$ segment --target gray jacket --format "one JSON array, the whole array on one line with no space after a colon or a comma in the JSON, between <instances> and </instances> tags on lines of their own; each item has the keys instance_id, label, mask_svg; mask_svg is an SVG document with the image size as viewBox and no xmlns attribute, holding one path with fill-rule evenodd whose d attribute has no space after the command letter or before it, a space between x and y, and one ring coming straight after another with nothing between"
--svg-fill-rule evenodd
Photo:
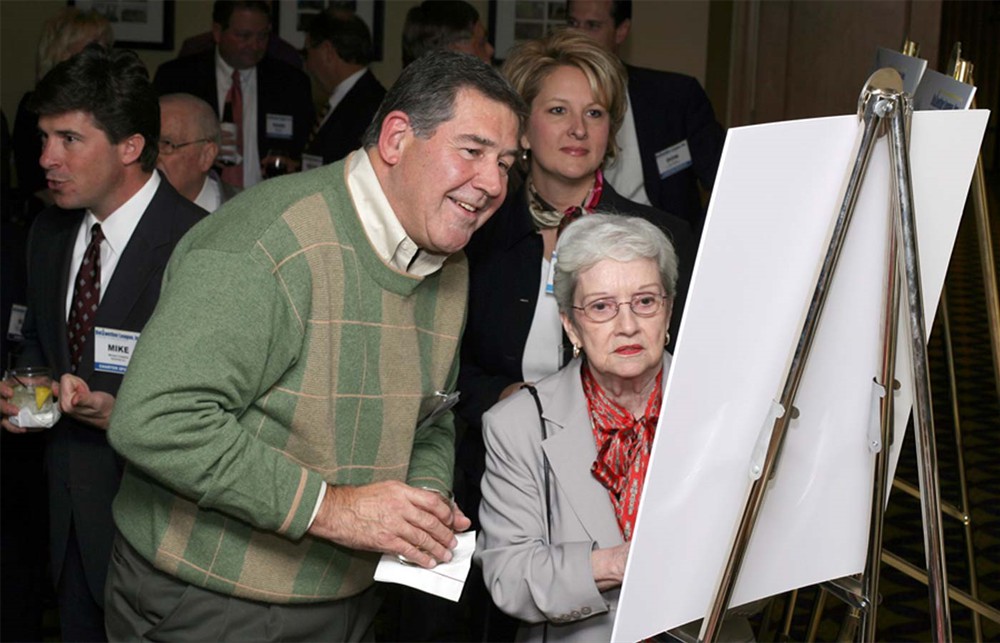
<instances>
[{"instance_id":1,"label":"gray jacket","mask_svg":"<svg viewBox=\"0 0 1000 643\"><path fill-rule=\"evenodd\" d=\"M593 578L589 555L593 549L617 546L623 541L608 492L590 473L597 451L580 377L581 359L575 359L563 369L537 384L548 438L543 441L537 408L530 392L522 390L499 403L483 415L483 431L487 454L480 512L481 528L475 558L482 565L486 585L499 609L523 621L517 640L542 640L542 623L548 621L548 641L610 641L619 589L599 592ZM550 463L549 494L551 513L551 538L547 538L543 453ZM664 369L669 369L671 355L664 353Z\"/></svg>"}]
</instances>

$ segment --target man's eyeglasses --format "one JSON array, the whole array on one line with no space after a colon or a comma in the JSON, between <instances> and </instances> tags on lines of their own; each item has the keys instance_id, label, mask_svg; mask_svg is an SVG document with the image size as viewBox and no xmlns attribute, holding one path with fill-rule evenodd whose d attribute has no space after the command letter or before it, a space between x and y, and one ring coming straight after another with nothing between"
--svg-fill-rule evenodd
<instances>
[{"instance_id":1,"label":"man's eyeglasses","mask_svg":"<svg viewBox=\"0 0 1000 643\"><path fill-rule=\"evenodd\" d=\"M209 142L212 139L206 138L202 138L182 143L174 143L165 139L159 139L159 152L164 155L168 156L173 154L183 148L193 144Z\"/></svg>"},{"instance_id":2,"label":"man's eyeglasses","mask_svg":"<svg viewBox=\"0 0 1000 643\"><path fill-rule=\"evenodd\" d=\"M632 296L629 300L620 302L610 299L602 299L591 302L583 306L572 306L576 310L581 310L588 319L597 323L607 322L613 319L618 315L620 306L627 303L634 314L640 317L651 317L656 315L663 307L667 298L665 295L649 293L639 293Z\"/></svg>"}]
</instances>

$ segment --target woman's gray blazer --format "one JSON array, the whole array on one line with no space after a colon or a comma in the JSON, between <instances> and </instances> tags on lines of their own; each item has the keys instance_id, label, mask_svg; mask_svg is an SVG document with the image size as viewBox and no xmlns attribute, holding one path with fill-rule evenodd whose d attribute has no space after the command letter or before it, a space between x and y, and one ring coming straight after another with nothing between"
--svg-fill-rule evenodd
<instances>
[{"instance_id":1,"label":"woman's gray blazer","mask_svg":"<svg viewBox=\"0 0 1000 643\"><path fill-rule=\"evenodd\" d=\"M524 622L518 634L518 640L542 640L542 623L548 621L548 641L609 641L620 590L599 592L593 579L590 556L592 549L616 546L623 542L607 489L590 474L597 450L580 378L581 359L575 359L563 369L537 384L548 436L543 442L537 407L529 392L522 390L492 407L482 418L487 452L486 472L482 482L481 531L477 544L476 559L483 567L485 582L498 608ZM551 538L547 538L543 453L550 463L549 490L552 517ZM664 352L664 369L669 369L670 355Z\"/></svg>"}]
</instances>

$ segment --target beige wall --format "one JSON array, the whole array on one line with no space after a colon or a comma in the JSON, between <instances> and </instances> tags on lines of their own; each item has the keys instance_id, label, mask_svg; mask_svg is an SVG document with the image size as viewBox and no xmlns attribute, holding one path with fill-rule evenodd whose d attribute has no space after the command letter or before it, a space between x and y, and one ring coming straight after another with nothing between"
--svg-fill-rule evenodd
<instances>
[{"instance_id":1,"label":"beige wall","mask_svg":"<svg viewBox=\"0 0 1000 643\"><path fill-rule=\"evenodd\" d=\"M641 0L635 3L632 35L623 50L623 57L632 64L660 69L682 71L705 81L708 54L707 39L710 0L676 0L668 2ZM42 24L66 5L59 0L0 0L0 100L9 120L13 120L19 99L34 85L35 51ZM207 0L180 0L176 3L174 51L139 50L139 55L152 73L161 62L173 58L185 38L207 30L211 21L211 2ZM374 72L387 87L398 76L401 66L400 36L406 13L419 0L389 0L386 4L384 32L384 60L373 65ZM470 0L486 22L489 18L489 0Z\"/></svg>"}]
</instances>

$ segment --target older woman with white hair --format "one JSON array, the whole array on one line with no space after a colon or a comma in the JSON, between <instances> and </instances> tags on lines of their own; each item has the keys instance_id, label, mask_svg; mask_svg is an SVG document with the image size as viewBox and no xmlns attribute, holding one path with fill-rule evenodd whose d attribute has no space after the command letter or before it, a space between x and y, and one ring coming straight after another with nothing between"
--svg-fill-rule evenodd
<instances>
[{"instance_id":1,"label":"older woman with white hair","mask_svg":"<svg viewBox=\"0 0 1000 643\"><path fill-rule=\"evenodd\" d=\"M594 213L569 225L559 239L553 287L564 329L572 342L575 358L563 369L497 404L482 417L487 454L480 513L481 529L476 555L496 606L523 622L518 640L609 640L619 591L660 409L665 379L672 357L665 351L677 279L677 258L671 243L656 225L639 218Z\"/></svg>"}]
</instances>

